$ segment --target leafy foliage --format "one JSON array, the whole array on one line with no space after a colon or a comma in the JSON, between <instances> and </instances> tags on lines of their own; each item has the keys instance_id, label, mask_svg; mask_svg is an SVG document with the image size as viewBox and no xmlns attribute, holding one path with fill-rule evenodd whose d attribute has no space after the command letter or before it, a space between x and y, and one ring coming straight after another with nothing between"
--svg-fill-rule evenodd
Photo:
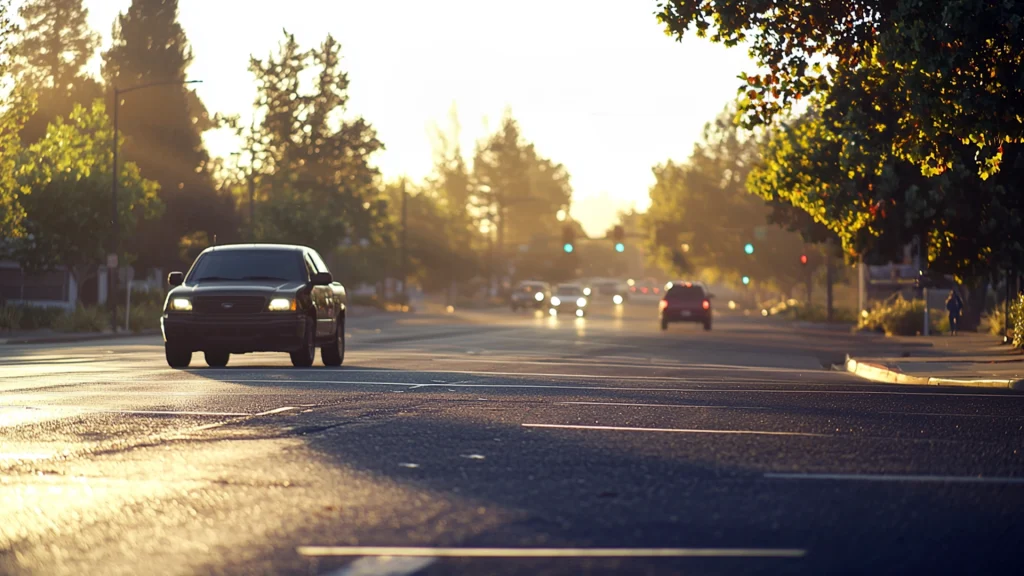
<instances>
[{"instance_id":1,"label":"leafy foliage","mask_svg":"<svg viewBox=\"0 0 1024 576\"><path fill-rule=\"evenodd\" d=\"M924 324L924 315L925 305L923 300L907 300L900 295L885 301L875 303L869 311L867 316L861 319L860 327L864 329L881 331L888 335L911 336L921 334ZM931 309L929 319L929 330L936 333L948 332L949 328L947 315Z\"/></svg>"},{"instance_id":2,"label":"leafy foliage","mask_svg":"<svg viewBox=\"0 0 1024 576\"><path fill-rule=\"evenodd\" d=\"M706 125L702 141L696 145L690 159L684 163L669 161L654 168L655 182L650 191L651 207L645 220L649 231L648 250L661 267L682 274L699 274L710 281L718 279L738 283L741 276L748 276L764 286L788 290L805 279L809 266L815 268L825 261L820 250L810 250L814 257L808 265L801 265L799 258L808 248L800 235L769 222L773 209L762 200L748 193L746 187L749 172L759 161L761 150L758 140L744 136L733 122L733 109L727 109L714 121ZM755 254L747 255L743 247L748 243L754 244Z\"/></svg>"},{"instance_id":3,"label":"leafy foliage","mask_svg":"<svg viewBox=\"0 0 1024 576\"><path fill-rule=\"evenodd\" d=\"M11 243L12 256L28 271L47 271L61 265L67 266L78 283L86 280L104 261L108 246L106 237L96 232L108 230L110 218L110 194L112 173L111 126L100 101L88 109L77 105L67 120L57 119L49 128L46 137L23 151L18 162L16 200L24 211L23 235ZM159 214L156 184L141 177L137 167L131 163L119 164L119 174L122 187L118 200L119 222L124 233L133 230L137 219L152 219Z\"/></svg>"},{"instance_id":4,"label":"leafy foliage","mask_svg":"<svg viewBox=\"0 0 1024 576\"><path fill-rule=\"evenodd\" d=\"M139 247L142 267L180 265L179 239L199 231L210 237L217 234L221 242L230 241L237 236L238 222L233 199L229 194L219 194L211 178L208 154L204 148L201 134L215 125L197 95L183 84L193 57L187 38L178 20L178 0L133 0L128 10L119 16L114 28L112 46L104 55L103 74L108 84L125 91L152 83L156 85L121 95L120 126L125 137L124 156L137 164L144 175L160 184L160 198L166 208L163 219L133 231L132 245Z\"/></svg>"},{"instance_id":5,"label":"leafy foliage","mask_svg":"<svg viewBox=\"0 0 1024 576\"><path fill-rule=\"evenodd\" d=\"M257 237L262 240L300 243L314 247L326 254L331 253L346 240L354 244L363 239L375 244L382 242L382 212L374 207L379 194L376 184L378 170L370 164L372 155L383 147L370 124L362 118L346 118L349 79L340 67L340 46L330 35L318 48L302 51L293 35L286 33L278 53L269 55L265 60L252 59L250 68L256 78L259 94L257 101L264 119L256 131L256 139L264 165L258 192L260 204L257 225ZM316 79L310 92L302 92L302 78L313 75Z\"/></svg>"}]
</instances>

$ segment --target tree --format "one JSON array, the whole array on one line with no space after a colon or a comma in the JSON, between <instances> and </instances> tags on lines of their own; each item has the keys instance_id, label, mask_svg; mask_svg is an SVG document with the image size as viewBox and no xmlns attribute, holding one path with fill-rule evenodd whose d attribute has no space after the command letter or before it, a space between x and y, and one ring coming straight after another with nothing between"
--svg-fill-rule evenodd
<instances>
[{"instance_id":1,"label":"tree","mask_svg":"<svg viewBox=\"0 0 1024 576\"><path fill-rule=\"evenodd\" d=\"M9 98L6 110L0 111L0 258L8 249L6 240L15 239L23 235L22 222L24 212L16 197L16 178L17 160L21 152L21 145L18 135L27 118L31 113L34 102L23 94L14 93L13 98ZM10 39L16 29L10 19L10 0L0 0L0 82L8 77L8 71L10 67ZM0 84L0 90L8 91L11 87Z\"/></svg>"},{"instance_id":2,"label":"tree","mask_svg":"<svg viewBox=\"0 0 1024 576\"><path fill-rule=\"evenodd\" d=\"M714 121L706 124L702 140L695 147L691 158L685 163L669 161L654 168L655 182L650 191L651 204L646 221L649 237L647 247L655 265L682 274L698 274L711 281L719 279L735 283L743 276L755 277L760 285L787 291L802 280L806 272L799 263L799 255L804 251L804 241L799 235L769 224L771 209L764 201L747 193L746 184L749 172L759 161L761 142L744 134L732 121L736 111L730 106ZM748 243L754 247L754 254L746 254L745 247Z\"/></svg>"},{"instance_id":3,"label":"tree","mask_svg":"<svg viewBox=\"0 0 1024 576\"><path fill-rule=\"evenodd\" d=\"M160 183L160 197L167 208L161 221L134 232L135 242L140 248L140 264L144 267L182 265L180 250L184 239L194 239L197 234L209 242L214 234L227 241L237 236L238 224L233 197L217 192L210 174L209 158L200 135L215 125L196 94L185 86L172 83L185 81L192 56L187 38L178 21L178 0L133 0L127 11L119 15L113 30L113 45L104 55L103 74L109 85L124 89L152 82L171 82L123 95L119 122L125 136L124 156L137 164L144 176Z\"/></svg>"},{"instance_id":4,"label":"tree","mask_svg":"<svg viewBox=\"0 0 1024 576\"><path fill-rule=\"evenodd\" d=\"M382 212L376 211L374 205L380 194L377 184L379 173L371 164L371 157L383 147L371 125L362 118L346 118L349 79L340 67L340 45L330 36L317 48L306 51L300 48L294 36L285 32L285 39L278 51L263 60L252 58L250 68L256 78L258 90L257 106L263 120L256 129L256 140L264 166L259 188L260 207L256 232L260 239L301 243L317 248L327 255L346 242L352 244L379 239ZM312 90L304 91L302 80L305 76L316 78Z\"/></svg>"},{"instance_id":5,"label":"tree","mask_svg":"<svg viewBox=\"0 0 1024 576\"><path fill-rule=\"evenodd\" d=\"M966 141L979 145L981 175L998 170L1001 143L1024 143L1024 86L1019 77L1024 51L1024 3L969 0L922 2L915 0L853 0L849 2L706 2L698 0L660 0L658 18L677 39L694 29L698 35L729 45L747 43L764 73L743 76L744 108L749 124L769 123L796 100L814 94L823 95L865 65L877 65L900 81L889 84L895 99L906 103L894 128L899 133L892 143L896 155L934 174L950 168L957 159L956 143Z\"/></svg>"},{"instance_id":6,"label":"tree","mask_svg":"<svg viewBox=\"0 0 1024 576\"><path fill-rule=\"evenodd\" d=\"M88 11L81 0L31 0L20 7L19 14L24 22L13 50L13 72L19 79L19 83L36 91L38 104L36 112L30 117L21 131L21 140L27 144L37 141L45 135L48 126L55 118L67 116L76 103L89 105L95 99L102 96L102 89L96 81L83 72L99 45L99 36L88 27L87 19Z\"/></svg>"},{"instance_id":7,"label":"tree","mask_svg":"<svg viewBox=\"0 0 1024 576\"><path fill-rule=\"evenodd\" d=\"M529 244L540 239L549 239L557 236L560 225L557 219L558 210L570 207L572 192L569 175L565 167L539 155L533 144L524 140L519 126L510 113L506 113L501 128L479 145L474 156L473 179L477 187L473 201L483 213L484 219L494 224L496 231L496 250L500 273L504 277L508 246Z\"/></svg>"},{"instance_id":8,"label":"tree","mask_svg":"<svg viewBox=\"0 0 1024 576\"><path fill-rule=\"evenodd\" d=\"M32 272L48 271L64 264L79 284L91 278L103 262L109 247L105 231L109 228L111 176L112 171L111 126L102 104L98 102L88 109L76 105L67 120L58 118L49 128L45 137L22 152L17 172L18 187L17 198L24 211L24 234L12 244L13 255L25 270ZM158 215L157 184L141 177L137 167L131 162L118 165L121 188L118 200L119 223L124 234L134 228L136 218L151 219Z\"/></svg>"}]
</instances>

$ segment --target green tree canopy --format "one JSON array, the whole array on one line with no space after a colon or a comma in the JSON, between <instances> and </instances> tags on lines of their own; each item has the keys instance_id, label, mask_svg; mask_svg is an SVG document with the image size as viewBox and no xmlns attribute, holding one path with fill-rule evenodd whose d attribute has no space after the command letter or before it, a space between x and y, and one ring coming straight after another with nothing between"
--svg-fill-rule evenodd
<instances>
[{"instance_id":1,"label":"green tree canopy","mask_svg":"<svg viewBox=\"0 0 1024 576\"><path fill-rule=\"evenodd\" d=\"M135 232L135 243L140 246L140 263L145 267L182 265L179 247L184 238L193 238L197 232L209 238L216 234L225 242L237 236L238 224L233 197L218 193L210 175L209 157L201 138L202 133L215 125L196 94L186 86L177 83L188 79L187 72L193 56L186 36L178 20L178 0L133 0L127 11L119 15L113 30L113 45L104 55L103 74L109 85L127 89L149 83L171 82L122 95L119 124L125 137L124 156L137 164L145 177L157 181L166 211L159 223L149 225Z\"/></svg>"},{"instance_id":2,"label":"green tree canopy","mask_svg":"<svg viewBox=\"0 0 1024 576\"><path fill-rule=\"evenodd\" d=\"M12 243L13 255L27 271L46 271L64 264L79 283L87 280L104 261L108 248L108 232L111 213L110 196L112 172L111 125L100 101L89 108L75 107L67 120L58 118L49 128L44 138L22 152L17 170L17 201L24 210L24 234ZM158 215L157 184L142 178L137 167L131 162L119 165L121 189L118 201L118 216L123 234L134 229L137 219L150 220Z\"/></svg>"},{"instance_id":3,"label":"green tree canopy","mask_svg":"<svg viewBox=\"0 0 1024 576\"><path fill-rule=\"evenodd\" d=\"M278 52L262 60L253 58L250 67L258 86L257 106L263 120L256 130L256 139L265 168L260 178L258 221L258 236L262 239L306 244L328 254L345 243L357 244L362 240L377 241L383 213L376 212L378 170L371 164L372 156L383 147L370 124L361 117L347 117L349 76L340 68L340 45L330 36L317 48L302 51L293 35L286 33ZM303 78L315 78L311 88L304 91Z\"/></svg>"},{"instance_id":4,"label":"green tree canopy","mask_svg":"<svg viewBox=\"0 0 1024 576\"><path fill-rule=\"evenodd\" d=\"M855 0L848 2L786 2L779 0L752 2L709 2L702 0L659 0L658 17L670 34L680 38L691 31L727 45L747 44L762 70L757 74L743 75L744 109L749 125L769 122L803 96L827 94L837 84L857 82L862 66L877 66L897 80L886 85L900 105L892 147L896 155L934 174L949 168L960 159L956 144L964 141L979 145L982 175L997 170L1001 143L1024 143L1024 78L1020 76L1024 55L1024 3L981 0L943 0L923 3L917 0Z\"/></svg>"},{"instance_id":5,"label":"green tree canopy","mask_svg":"<svg viewBox=\"0 0 1024 576\"><path fill-rule=\"evenodd\" d=\"M76 103L90 105L93 100L102 96L102 89L97 81L83 71L99 46L99 36L89 28L87 21L88 10L83 6L83 0L29 0L18 9L23 22L13 49L13 72L20 84L37 91L37 110L26 122L21 131L22 141L29 144L43 138L50 123L58 117L67 117Z\"/></svg>"}]
</instances>

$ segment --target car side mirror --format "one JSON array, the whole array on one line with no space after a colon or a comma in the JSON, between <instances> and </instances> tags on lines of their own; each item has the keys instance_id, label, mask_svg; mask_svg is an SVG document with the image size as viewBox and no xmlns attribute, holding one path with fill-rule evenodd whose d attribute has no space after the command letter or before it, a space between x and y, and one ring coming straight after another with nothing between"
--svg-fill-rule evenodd
<instances>
[{"instance_id":1,"label":"car side mirror","mask_svg":"<svg viewBox=\"0 0 1024 576\"><path fill-rule=\"evenodd\" d=\"M333 282L333 278L331 273L327 272L319 272L312 275L311 283L315 286L324 286L329 285Z\"/></svg>"},{"instance_id":2,"label":"car side mirror","mask_svg":"<svg viewBox=\"0 0 1024 576\"><path fill-rule=\"evenodd\" d=\"M168 274L168 284L173 287L179 286L183 284L184 280L184 274L179 271L172 272Z\"/></svg>"}]
</instances>

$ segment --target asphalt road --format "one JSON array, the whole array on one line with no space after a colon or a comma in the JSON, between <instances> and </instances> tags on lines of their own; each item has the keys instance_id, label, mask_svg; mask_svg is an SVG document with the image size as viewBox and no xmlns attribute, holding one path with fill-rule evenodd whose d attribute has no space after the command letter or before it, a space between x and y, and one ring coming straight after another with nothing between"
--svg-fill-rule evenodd
<instances>
[{"instance_id":1,"label":"asphalt road","mask_svg":"<svg viewBox=\"0 0 1024 576\"><path fill-rule=\"evenodd\" d=\"M595 310L583 321L495 310L446 316L402 315L353 320L345 368L292 369L285 355L234 356L226 369L207 369L198 354L185 372L166 369L159 338L63 345L0 346L0 573L7 574L647 574L946 574L1019 572L1024 530L1024 395L1003 392L872 385L826 368L854 346L885 349L890 343L828 331L804 330L758 318L717 318L712 333L690 324L659 331L651 304L632 304L624 310Z\"/></svg>"}]
</instances>

